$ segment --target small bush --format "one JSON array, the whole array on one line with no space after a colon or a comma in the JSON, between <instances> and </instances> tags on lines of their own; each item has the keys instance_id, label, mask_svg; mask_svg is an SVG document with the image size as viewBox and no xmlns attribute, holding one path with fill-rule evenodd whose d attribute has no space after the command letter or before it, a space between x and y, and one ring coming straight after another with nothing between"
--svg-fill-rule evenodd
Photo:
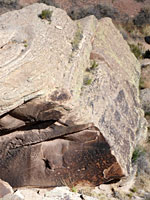
<instances>
[{"instance_id":1,"label":"small bush","mask_svg":"<svg viewBox=\"0 0 150 200\"><path fill-rule=\"evenodd\" d=\"M71 189L72 192L76 193L77 191L76 187L73 186Z\"/></svg>"},{"instance_id":2,"label":"small bush","mask_svg":"<svg viewBox=\"0 0 150 200\"><path fill-rule=\"evenodd\" d=\"M24 47L27 48L28 46L28 44L24 44Z\"/></svg>"},{"instance_id":3,"label":"small bush","mask_svg":"<svg viewBox=\"0 0 150 200\"><path fill-rule=\"evenodd\" d=\"M132 163L136 163L139 157L144 154L144 150L139 147L136 147L134 151L133 150L132 159Z\"/></svg>"},{"instance_id":4,"label":"small bush","mask_svg":"<svg viewBox=\"0 0 150 200\"><path fill-rule=\"evenodd\" d=\"M95 17L99 19L105 17L109 17L113 19L117 19L121 16L119 16L119 12L113 7L109 5L105 4L100 4L93 6L89 6L86 8L82 8L74 9L72 10L68 13L70 17L74 20L80 19L90 15L95 15Z\"/></svg>"},{"instance_id":5,"label":"small bush","mask_svg":"<svg viewBox=\"0 0 150 200\"><path fill-rule=\"evenodd\" d=\"M131 192L136 193L137 192L137 188L135 187L134 187L130 189Z\"/></svg>"},{"instance_id":6,"label":"small bush","mask_svg":"<svg viewBox=\"0 0 150 200\"><path fill-rule=\"evenodd\" d=\"M143 58L142 57L142 52L140 44L137 45L133 44L129 44L131 52L134 54L137 59Z\"/></svg>"},{"instance_id":7,"label":"small bush","mask_svg":"<svg viewBox=\"0 0 150 200\"><path fill-rule=\"evenodd\" d=\"M145 24L147 25L144 25L138 28L139 30L142 35L142 37L145 36L143 37L150 35L150 25L149 24ZM144 39L145 39L145 38L144 37Z\"/></svg>"},{"instance_id":8,"label":"small bush","mask_svg":"<svg viewBox=\"0 0 150 200\"><path fill-rule=\"evenodd\" d=\"M86 69L87 72L91 72L91 71L96 69L98 67L98 63L94 60L92 60L91 63L91 67Z\"/></svg>"},{"instance_id":9,"label":"small bush","mask_svg":"<svg viewBox=\"0 0 150 200\"><path fill-rule=\"evenodd\" d=\"M90 68L92 70L96 69L98 66L98 62L97 64L95 60L93 60Z\"/></svg>"},{"instance_id":10,"label":"small bush","mask_svg":"<svg viewBox=\"0 0 150 200\"><path fill-rule=\"evenodd\" d=\"M92 79L91 79L88 77L86 77L83 82L84 86L85 84L86 86L91 84L92 83Z\"/></svg>"},{"instance_id":11,"label":"small bush","mask_svg":"<svg viewBox=\"0 0 150 200\"><path fill-rule=\"evenodd\" d=\"M28 45L27 40L24 40L23 43L25 48L29 46Z\"/></svg>"},{"instance_id":12,"label":"small bush","mask_svg":"<svg viewBox=\"0 0 150 200\"><path fill-rule=\"evenodd\" d=\"M51 11L47 9L46 9L44 10L43 10L41 14L38 16L42 19L44 19L49 21L50 23L51 21L51 19L53 11Z\"/></svg>"},{"instance_id":13,"label":"small bush","mask_svg":"<svg viewBox=\"0 0 150 200\"><path fill-rule=\"evenodd\" d=\"M136 27L132 21L130 19L129 21L123 24L123 28L129 33L133 33L135 31Z\"/></svg>"},{"instance_id":14,"label":"small bush","mask_svg":"<svg viewBox=\"0 0 150 200\"><path fill-rule=\"evenodd\" d=\"M130 199L134 196L133 195L132 193L128 193L127 195Z\"/></svg>"},{"instance_id":15,"label":"small bush","mask_svg":"<svg viewBox=\"0 0 150 200\"><path fill-rule=\"evenodd\" d=\"M137 16L133 19L133 23L137 26L139 27L147 24L150 24L150 8L142 8Z\"/></svg>"}]
</instances>

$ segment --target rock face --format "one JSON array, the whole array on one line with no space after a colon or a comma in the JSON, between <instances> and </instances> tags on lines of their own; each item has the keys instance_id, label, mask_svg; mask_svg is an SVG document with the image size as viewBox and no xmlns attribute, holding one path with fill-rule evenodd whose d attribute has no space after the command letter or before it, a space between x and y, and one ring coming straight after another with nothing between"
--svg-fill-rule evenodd
<instances>
[{"instance_id":1,"label":"rock face","mask_svg":"<svg viewBox=\"0 0 150 200\"><path fill-rule=\"evenodd\" d=\"M79 184L98 185L102 183L107 183L120 180L124 176L128 176L131 172L131 160L133 149L137 141L141 136L141 132L144 133L145 123L139 102L138 85L140 74L140 65L130 50L128 46L109 18L105 18L99 21L93 16L88 17L78 21L72 21L65 12L59 9L41 4L34 4L21 10L6 13L0 17L0 58L1 62L0 69L0 136L0 178L8 182L13 186L38 186L42 187ZM39 17L44 9L48 9L48 17Z\"/></svg>"}]
</instances>

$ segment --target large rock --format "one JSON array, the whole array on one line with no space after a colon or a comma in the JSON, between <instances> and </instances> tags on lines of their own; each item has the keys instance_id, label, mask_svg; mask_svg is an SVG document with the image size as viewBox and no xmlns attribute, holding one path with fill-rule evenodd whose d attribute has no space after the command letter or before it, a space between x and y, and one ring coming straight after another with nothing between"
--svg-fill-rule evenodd
<instances>
[{"instance_id":1,"label":"large rock","mask_svg":"<svg viewBox=\"0 0 150 200\"><path fill-rule=\"evenodd\" d=\"M1 198L8 194L12 194L13 192L13 190L11 186L6 182L0 179L0 198Z\"/></svg>"},{"instance_id":2,"label":"large rock","mask_svg":"<svg viewBox=\"0 0 150 200\"><path fill-rule=\"evenodd\" d=\"M0 178L8 182L13 186L22 186L26 185L46 187L51 186L84 184L95 185L118 181L124 176L130 175L131 171L131 158L135 143L145 137L145 123L139 102L138 86L140 74L140 65L132 53L119 32L112 23L111 19L107 18L97 21L94 15L78 21L72 21L63 10L41 4L35 4L20 10L4 14L0 18L0 32L1 43L0 90L1 94L0 99L0 136ZM42 19L39 17L43 9L49 9L52 13L51 19Z\"/></svg>"}]
</instances>

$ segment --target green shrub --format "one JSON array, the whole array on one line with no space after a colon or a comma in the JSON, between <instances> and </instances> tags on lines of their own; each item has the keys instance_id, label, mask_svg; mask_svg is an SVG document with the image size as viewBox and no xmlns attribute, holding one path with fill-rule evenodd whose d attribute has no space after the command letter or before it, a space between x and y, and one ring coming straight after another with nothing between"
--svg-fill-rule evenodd
<instances>
[{"instance_id":1,"label":"green shrub","mask_svg":"<svg viewBox=\"0 0 150 200\"><path fill-rule=\"evenodd\" d=\"M92 60L91 63L91 67L86 69L87 72L91 72L91 71L96 69L98 67L98 63L94 60Z\"/></svg>"},{"instance_id":2,"label":"green shrub","mask_svg":"<svg viewBox=\"0 0 150 200\"><path fill-rule=\"evenodd\" d=\"M139 157L143 154L144 154L144 150L139 147L136 147L133 152L132 157L132 163L136 163Z\"/></svg>"},{"instance_id":3,"label":"green shrub","mask_svg":"<svg viewBox=\"0 0 150 200\"><path fill-rule=\"evenodd\" d=\"M91 79L88 77L87 77L83 80L83 84L86 85L90 85L92 83L92 79Z\"/></svg>"},{"instance_id":4,"label":"green shrub","mask_svg":"<svg viewBox=\"0 0 150 200\"><path fill-rule=\"evenodd\" d=\"M131 192L136 193L137 192L137 188L135 187L134 187L130 189Z\"/></svg>"},{"instance_id":5,"label":"green shrub","mask_svg":"<svg viewBox=\"0 0 150 200\"><path fill-rule=\"evenodd\" d=\"M25 48L29 46L28 45L27 40L24 40L23 43Z\"/></svg>"},{"instance_id":6,"label":"green shrub","mask_svg":"<svg viewBox=\"0 0 150 200\"><path fill-rule=\"evenodd\" d=\"M134 54L137 59L143 58L142 57L142 53L141 46L139 43L138 45L132 44L129 43L130 49L133 54Z\"/></svg>"},{"instance_id":7,"label":"green shrub","mask_svg":"<svg viewBox=\"0 0 150 200\"><path fill-rule=\"evenodd\" d=\"M90 70L94 70L95 69L98 67L98 62L97 64L95 60L93 60L91 64Z\"/></svg>"},{"instance_id":8,"label":"green shrub","mask_svg":"<svg viewBox=\"0 0 150 200\"><path fill-rule=\"evenodd\" d=\"M24 47L27 48L28 46L28 44L24 44Z\"/></svg>"},{"instance_id":9,"label":"green shrub","mask_svg":"<svg viewBox=\"0 0 150 200\"><path fill-rule=\"evenodd\" d=\"M134 196L133 195L132 193L128 193L127 195L130 199Z\"/></svg>"},{"instance_id":10,"label":"green shrub","mask_svg":"<svg viewBox=\"0 0 150 200\"><path fill-rule=\"evenodd\" d=\"M43 10L41 14L38 16L42 19L44 19L49 21L50 23L51 21L51 19L53 11L51 11L47 9L46 9L44 10Z\"/></svg>"},{"instance_id":11,"label":"green shrub","mask_svg":"<svg viewBox=\"0 0 150 200\"><path fill-rule=\"evenodd\" d=\"M147 24L150 24L150 8L142 8L139 13L133 20L134 24L139 27Z\"/></svg>"},{"instance_id":12,"label":"green shrub","mask_svg":"<svg viewBox=\"0 0 150 200\"><path fill-rule=\"evenodd\" d=\"M71 189L72 192L76 193L77 191L76 187L73 186Z\"/></svg>"}]
</instances>

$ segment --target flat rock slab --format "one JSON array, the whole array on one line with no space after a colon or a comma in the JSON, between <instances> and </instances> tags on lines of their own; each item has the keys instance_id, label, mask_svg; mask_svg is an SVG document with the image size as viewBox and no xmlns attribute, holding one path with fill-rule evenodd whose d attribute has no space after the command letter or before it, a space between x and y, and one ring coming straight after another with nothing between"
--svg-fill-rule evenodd
<instances>
[{"instance_id":1,"label":"flat rock slab","mask_svg":"<svg viewBox=\"0 0 150 200\"><path fill-rule=\"evenodd\" d=\"M132 153L137 140L145 137L146 127L139 101L139 91L140 65L134 56L130 51L129 47L110 19L106 18L99 21L93 16L77 21L72 21L65 12L60 9L42 4L35 4L20 10L4 14L0 18L0 52L1 50L0 59L0 134L0 178L10 183L13 187L26 186L34 186L45 187L67 185L87 184L94 186L103 183L107 183L119 181L124 176L129 176L132 170L131 161ZM51 12L51 17L47 19L41 19L39 16L45 8Z\"/></svg>"}]
</instances>

